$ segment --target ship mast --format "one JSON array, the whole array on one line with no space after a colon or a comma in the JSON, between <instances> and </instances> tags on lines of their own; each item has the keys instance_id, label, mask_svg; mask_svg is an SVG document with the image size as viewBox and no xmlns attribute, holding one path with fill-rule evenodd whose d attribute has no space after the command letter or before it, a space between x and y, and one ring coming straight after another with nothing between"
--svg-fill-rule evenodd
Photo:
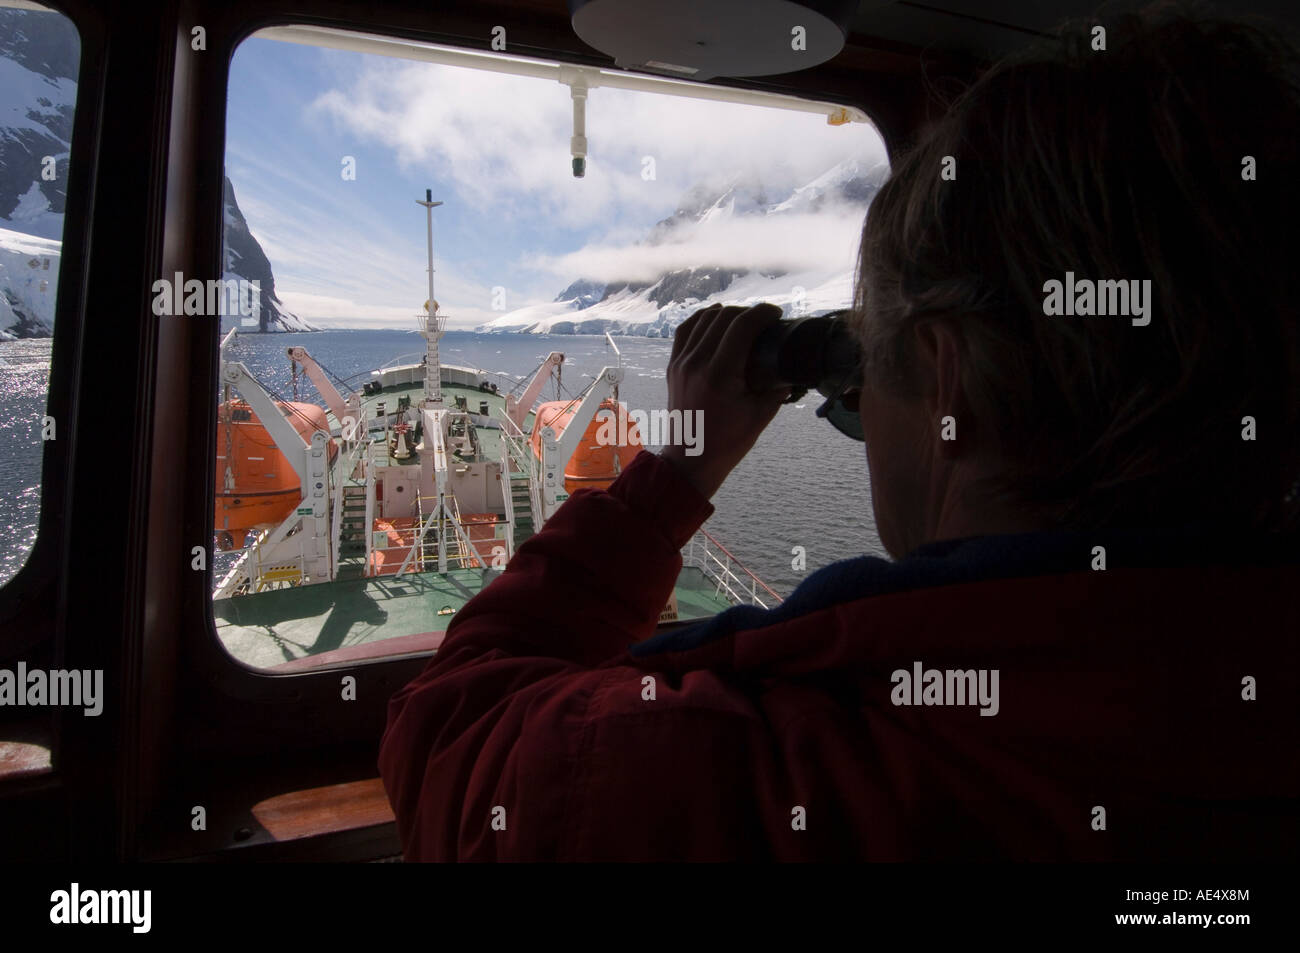
<instances>
[{"instance_id":1,"label":"ship mast","mask_svg":"<svg viewBox=\"0 0 1300 953\"><path fill-rule=\"evenodd\" d=\"M441 408L442 404L440 384L440 365L438 343L443 331L443 318L437 314L438 306L434 294L434 278L432 224L432 209L444 203L440 201L431 201L431 189L426 189L426 197L424 201L416 200L418 204L426 207L427 223L428 270L429 291L426 306L427 314L419 317L426 343L425 382L425 406Z\"/></svg>"}]
</instances>

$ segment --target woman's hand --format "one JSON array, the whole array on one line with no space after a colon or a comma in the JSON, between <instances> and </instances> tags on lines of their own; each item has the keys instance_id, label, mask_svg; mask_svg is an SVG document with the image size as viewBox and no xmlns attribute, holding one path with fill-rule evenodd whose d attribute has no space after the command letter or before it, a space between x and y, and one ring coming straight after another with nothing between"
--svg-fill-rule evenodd
<instances>
[{"instance_id":1,"label":"woman's hand","mask_svg":"<svg viewBox=\"0 0 1300 953\"><path fill-rule=\"evenodd\" d=\"M698 453L689 456L679 433L673 434L660 455L674 463L705 498L712 497L730 472L748 452L789 394L788 388L759 396L748 391L744 377L748 359L758 334L782 318L779 306L764 303L749 307L713 305L696 312L678 327L667 372L669 411L680 410L683 418L699 411L697 430Z\"/></svg>"}]
</instances>

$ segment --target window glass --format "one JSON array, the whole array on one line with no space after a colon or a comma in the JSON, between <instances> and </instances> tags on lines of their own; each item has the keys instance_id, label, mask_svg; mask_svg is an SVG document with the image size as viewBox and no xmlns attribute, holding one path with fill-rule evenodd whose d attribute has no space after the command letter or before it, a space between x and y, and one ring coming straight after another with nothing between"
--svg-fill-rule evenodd
<instances>
[{"instance_id":1,"label":"window glass","mask_svg":"<svg viewBox=\"0 0 1300 953\"><path fill-rule=\"evenodd\" d=\"M286 671L435 648L456 611L488 583L513 552L577 488L607 486L642 446L653 449L664 440L665 374L675 327L707 304L774 302L791 317L824 314L850 304L858 238L869 201L888 173L883 142L872 125L812 104L792 109L598 85L585 99L585 150L575 139L572 89L558 80L557 67L490 57L304 28L275 28L245 40L232 59L225 164L222 385L215 397L214 618L222 645L244 663ZM737 600L774 604L818 565L878 548L866 493L857 512L847 514L835 495L847 478L866 480L862 445L839 435L816 414L816 393L788 405L716 499L717 513L686 550L687 564L663 619L707 617ZM585 428L548 492L540 423ZM618 390L601 390L597 413L586 421L569 419L604 367L622 368ZM199 287L195 307L215 299ZM704 433L681 428L687 444Z\"/></svg>"},{"instance_id":2,"label":"window glass","mask_svg":"<svg viewBox=\"0 0 1300 953\"><path fill-rule=\"evenodd\" d=\"M51 354L80 50L79 34L71 21L60 13L26 4L20 9L0 7L0 528L0 585L9 581L23 566L35 543L40 515L43 447L45 440L62 439L64 423L47 415Z\"/></svg>"}]
</instances>

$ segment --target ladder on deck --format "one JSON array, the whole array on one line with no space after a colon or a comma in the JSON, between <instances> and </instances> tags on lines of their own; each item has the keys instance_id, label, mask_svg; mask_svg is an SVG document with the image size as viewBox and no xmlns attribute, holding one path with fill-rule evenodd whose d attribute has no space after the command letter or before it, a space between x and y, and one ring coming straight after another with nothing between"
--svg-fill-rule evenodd
<instances>
[{"instance_id":1,"label":"ladder on deck","mask_svg":"<svg viewBox=\"0 0 1300 953\"><path fill-rule=\"evenodd\" d=\"M510 473L509 481L513 515L515 520L514 535L515 549L535 533L532 511L528 473Z\"/></svg>"},{"instance_id":2,"label":"ladder on deck","mask_svg":"<svg viewBox=\"0 0 1300 953\"><path fill-rule=\"evenodd\" d=\"M366 535L371 529L365 525L366 499L366 488L364 484L349 483L343 487L341 528L339 542L338 563L339 567L337 576L338 580L361 578L365 575Z\"/></svg>"}]
</instances>

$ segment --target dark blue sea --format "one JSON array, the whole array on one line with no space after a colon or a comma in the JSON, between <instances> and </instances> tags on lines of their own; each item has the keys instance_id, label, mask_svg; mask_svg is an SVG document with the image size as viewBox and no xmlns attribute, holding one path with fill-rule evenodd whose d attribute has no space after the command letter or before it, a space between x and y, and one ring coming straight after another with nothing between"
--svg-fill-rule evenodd
<instances>
[{"instance_id":1,"label":"dark blue sea","mask_svg":"<svg viewBox=\"0 0 1300 953\"><path fill-rule=\"evenodd\" d=\"M785 597L808 572L842 558L866 553L883 554L873 521L863 445L844 437L813 413L819 401L816 394L783 408L749 454L712 501L717 509L705 528L763 580ZM40 425L48 383L50 344L49 340L0 342L0 525L7 528L0 545L0 584L9 579L21 566L35 538L38 517L41 456ZM293 396L293 383L286 347L301 345L334 374L359 388L374 368L405 359L416 362L423 353L423 340L417 333L394 330L333 330L306 334L243 335L237 339L236 355L262 382L284 397ZM476 367L512 379L528 376L553 349L566 355L563 378L566 396L579 392L602 367L617 360L602 336L507 334L491 335L451 330L441 340L440 353L445 362ZM650 410L667 406L665 372L672 345L671 340L616 337L626 374L619 395L630 409ZM792 570L793 547L805 547L807 569ZM299 396L318 401L313 387L299 374ZM549 386L542 398L555 396Z\"/></svg>"}]
</instances>

